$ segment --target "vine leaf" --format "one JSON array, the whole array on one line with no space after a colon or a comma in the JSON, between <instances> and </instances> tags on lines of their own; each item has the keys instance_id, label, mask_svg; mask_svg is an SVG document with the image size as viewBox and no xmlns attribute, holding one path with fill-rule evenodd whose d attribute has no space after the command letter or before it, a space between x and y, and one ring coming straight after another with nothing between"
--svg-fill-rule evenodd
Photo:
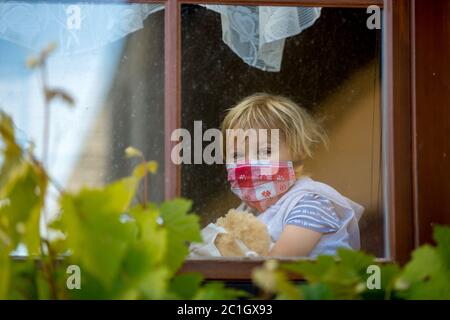
<instances>
[{"instance_id":1,"label":"vine leaf","mask_svg":"<svg viewBox=\"0 0 450 320\"><path fill-rule=\"evenodd\" d=\"M198 216L193 214L187 214L191 208L191 202L184 199L177 199L165 202L161 205L160 210L163 225L167 230L169 234L168 241L168 248L166 258L166 262L171 270L174 271L180 267L188 253L187 242L193 241L198 243L202 240L200 235L199 220Z\"/></svg>"},{"instance_id":2,"label":"vine leaf","mask_svg":"<svg viewBox=\"0 0 450 320\"><path fill-rule=\"evenodd\" d=\"M67 243L73 253L73 259L81 264L81 268L86 270L99 279L105 287L110 287L119 270L130 242L136 232L135 225L131 222L122 222L120 218L128 207L134 195L137 183L136 179L127 178L107 186L103 189L83 189L77 194L64 194L61 200L62 214L61 219L67 239Z\"/></svg>"}]
</instances>

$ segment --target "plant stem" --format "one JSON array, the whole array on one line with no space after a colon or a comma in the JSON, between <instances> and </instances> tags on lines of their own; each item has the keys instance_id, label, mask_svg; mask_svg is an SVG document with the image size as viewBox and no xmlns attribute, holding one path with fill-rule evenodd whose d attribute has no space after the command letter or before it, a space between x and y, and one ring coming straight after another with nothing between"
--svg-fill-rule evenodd
<instances>
[{"instance_id":1,"label":"plant stem","mask_svg":"<svg viewBox=\"0 0 450 320\"><path fill-rule=\"evenodd\" d=\"M35 166L36 165L39 168L44 176L55 188L58 192L59 194L63 194L65 192L63 188L56 180L51 177L45 169L42 163L32 154L30 154L31 160Z\"/></svg>"},{"instance_id":2,"label":"plant stem","mask_svg":"<svg viewBox=\"0 0 450 320\"><path fill-rule=\"evenodd\" d=\"M43 142L42 155L42 162L45 167L47 165L48 151L49 147L50 127L50 109L48 95L47 96L48 89L47 76L46 65L46 61L43 61L40 69L41 81L42 89L44 97L44 120L43 133L43 137L42 144Z\"/></svg>"},{"instance_id":3,"label":"plant stem","mask_svg":"<svg viewBox=\"0 0 450 320\"><path fill-rule=\"evenodd\" d=\"M58 294L55 280L54 276L56 267L55 263L56 259L55 260L55 255L49 241L44 239L44 243L46 244L48 252L49 260L50 272L51 278L50 280L53 299L58 299Z\"/></svg>"},{"instance_id":4,"label":"plant stem","mask_svg":"<svg viewBox=\"0 0 450 320\"><path fill-rule=\"evenodd\" d=\"M49 244L46 240L41 238L40 241L41 250L41 254L42 268L45 275L46 280L50 288L51 296L52 300L57 300L58 298L56 286L54 276L53 260L53 256L51 255L50 254L50 248ZM44 245L43 247L44 242L47 246L47 250L49 254L48 258L50 259L50 262L47 266L46 258L44 254Z\"/></svg>"},{"instance_id":5,"label":"plant stem","mask_svg":"<svg viewBox=\"0 0 450 320\"><path fill-rule=\"evenodd\" d=\"M50 132L50 110L50 100L48 94L48 84L46 64L46 58L44 58L40 67L41 82L42 90L44 97L44 116L42 148L42 162L41 166L44 172L47 177L46 169L48 165L48 159ZM42 197L43 204L42 205L42 211L44 219L44 226L46 239L41 239L41 253L43 256L43 250L42 241L46 244L49 259L48 268L46 266L45 268L47 275L47 280L50 287L52 299L56 300L58 298L54 275L54 258L53 251L48 240L49 235L48 226L49 221L46 206L46 192Z\"/></svg>"},{"instance_id":6,"label":"plant stem","mask_svg":"<svg viewBox=\"0 0 450 320\"><path fill-rule=\"evenodd\" d=\"M47 76L46 65L46 61L44 60L41 65L40 68L41 81L42 89L44 97L44 117L42 147L43 145L42 152L42 165L46 170L47 165L48 151L49 147L50 127L50 102L47 94L48 90ZM44 218L46 235L48 236L48 231L47 227L48 219L47 213L45 209L45 200L44 198L43 214Z\"/></svg>"},{"instance_id":7,"label":"plant stem","mask_svg":"<svg viewBox=\"0 0 450 320\"><path fill-rule=\"evenodd\" d=\"M146 159L143 159L144 173L144 182L143 180L144 186L144 191L143 204L144 210L147 206L148 186L148 175L147 164L145 160Z\"/></svg>"}]
</instances>

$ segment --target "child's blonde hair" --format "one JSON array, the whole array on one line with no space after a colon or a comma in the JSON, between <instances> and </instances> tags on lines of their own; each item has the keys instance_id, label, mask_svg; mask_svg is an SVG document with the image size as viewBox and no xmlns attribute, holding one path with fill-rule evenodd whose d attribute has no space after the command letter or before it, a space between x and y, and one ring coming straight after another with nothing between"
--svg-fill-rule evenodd
<instances>
[{"instance_id":1,"label":"child's blonde hair","mask_svg":"<svg viewBox=\"0 0 450 320\"><path fill-rule=\"evenodd\" d=\"M222 123L222 133L225 140L226 136L226 129L280 129L280 135L284 138L286 142L294 162L300 162L306 158L312 156L313 145L321 143L327 144L327 137L325 132L319 123L304 109L290 99L286 97L264 93L256 93L245 98L229 109Z\"/></svg>"}]
</instances>

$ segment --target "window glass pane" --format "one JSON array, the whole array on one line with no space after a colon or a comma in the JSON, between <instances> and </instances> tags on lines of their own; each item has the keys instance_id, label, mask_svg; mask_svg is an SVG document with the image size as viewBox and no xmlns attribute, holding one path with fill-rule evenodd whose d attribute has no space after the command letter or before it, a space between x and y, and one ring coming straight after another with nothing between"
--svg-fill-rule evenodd
<instances>
[{"instance_id":1,"label":"window glass pane","mask_svg":"<svg viewBox=\"0 0 450 320\"><path fill-rule=\"evenodd\" d=\"M366 9L346 8L324 8L309 12L297 10L303 8L285 8L281 11L270 11L270 7L249 7L182 5L182 126L194 134L194 121L201 121L203 132L209 128L219 128L227 110L242 99L256 92L264 92L288 97L307 110L316 118L321 120L329 138L328 150L322 146L315 150L313 157L304 162L304 172L316 180L331 186L343 195L362 205L365 209L359 223L361 239L361 248L380 257L384 256L385 245L382 171L381 76L381 30L367 28L368 15ZM182 167L182 195L194 200L194 208L201 216L204 226L222 216L230 209L238 206L241 202L230 190L224 164L209 165L204 163L192 165L186 164ZM211 142L203 141L203 148Z\"/></svg>"},{"instance_id":2,"label":"window glass pane","mask_svg":"<svg viewBox=\"0 0 450 320\"><path fill-rule=\"evenodd\" d=\"M0 5L0 108L12 115L23 144L28 140L34 142L37 155L43 159L45 118L41 73L36 69L26 68L26 61L31 56L38 56L40 51L53 42L57 47L46 62L46 87L51 88L61 88L73 98L75 105L69 106L59 98L50 104L48 151L46 164L53 178L67 190L77 190L82 185L99 186L130 174L137 161L133 159L126 159L124 151L127 146L133 146L141 150L148 160L156 160L159 164L158 173L150 179L150 199L160 202L164 197L164 177L164 13L162 4L130 4L115 2L90 3L62 2L9 1Z\"/></svg>"}]
</instances>

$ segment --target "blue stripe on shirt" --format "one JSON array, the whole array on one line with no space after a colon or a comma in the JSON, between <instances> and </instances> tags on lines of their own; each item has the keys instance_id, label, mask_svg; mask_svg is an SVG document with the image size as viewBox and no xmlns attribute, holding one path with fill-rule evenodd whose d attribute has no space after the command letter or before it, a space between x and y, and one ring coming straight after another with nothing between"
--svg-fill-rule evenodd
<instances>
[{"instance_id":1,"label":"blue stripe on shirt","mask_svg":"<svg viewBox=\"0 0 450 320\"><path fill-rule=\"evenodd\" d=\"M332 204L331 201L324 197L317 194L310 193L304 196L286 217L285 224L288 224L306 228L321 233L329 233L336 232L340 227L340 221Z\"/></svg>"}]
</instances>

